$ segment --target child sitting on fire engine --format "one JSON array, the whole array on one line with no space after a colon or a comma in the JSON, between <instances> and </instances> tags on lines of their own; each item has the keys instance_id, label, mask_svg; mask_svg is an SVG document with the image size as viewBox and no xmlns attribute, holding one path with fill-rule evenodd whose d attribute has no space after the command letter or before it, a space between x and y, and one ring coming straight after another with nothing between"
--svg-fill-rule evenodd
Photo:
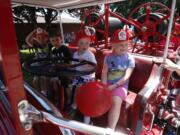
<instances>
[{"instance_id":1,"label":"child sitting on fire engine","mask_svg":"<svg viewBox=\"0 0 180 135\"><path fill-rule=\"evenodd\" d=\"M91 43L92 35L96 34L95 33L95 29L90 27L85 27L85 28L84 32L80 33L79 33L77 42L78 48L78 50L74 53L73 58L81 60L86 60L95 63L97 63L94 55L89 49L89 47ZM75 99L76 91L77 90L79 86L83 84L94 80L95 78L95 73L92 73L92 74L81 76L74 78L72 83L73 87L73 95L74 97L73 102L71 106L71 112L75 112L77 108L77 107L76 103L74 99ZM85 66L76 67L76 70L81 71L87 70L93 68L89 65L83 65ZM90 123L90 117L85 116L84 118L84 122L88 124Z\"/></svg>"},{"instance_id":2,"label":"child sitting on fire engine","mask_svg":"<svg viewBox=\"0 0 180 135\"><path fill-rule=\"evenodd\" d=\"M49 33L49 36L50 42L53 47L51 54L52 52L52 57L59 58L68 58L68 59L72 58L72 55L68 47L62 44L62 39L59 32L53 29L51 29ZM69 79L68 79L64 77L59 79L59 77L54 77L50 79L54 92L52 97L55 104L58 104L59 103L59 99L58 94L59 96L59 91L58 87L59 81L62 83L65 89L65 99L68 99L68 95L66 90L69 82ZM69 63L69 61L67 60L65 60L64 63Z\"/></svg>"},{"instance_id":3,"label":"child sitting on fire engine","mask_svg":"<svg viewBox=\"0 0 180 135\"><path fill-rule=\"evenodd\" d=\"M36 59L40 58L44 58L48 57L48 56L50 53L50 47L48 43L49 37L48 38L48 33L43 29L39 27L39 28L34 29L31 33L30 32L26 38L26 42L28 45L28 46L32 48L32 46L35 50L35 57ZM40 91L42 94L46 95L48 87L48 78L44 76L34 76L33 79L33 84L36 90Z\"/></svg>"},{"instance_id":4,"label":"child sitting on fire engine","mask_svg":"<svg viewBox=\"0 0 180 135\"><path fill-rule=\"evenodd\" d=\"M132 55L130 55L127 51L129 40L130 35L131 37L130 30L126 29L127 30L120 29L116 31L115 31L111 40L112 49L112 53L106 56L104 60L104 63L102 73L102 82L107 85L108 85L109 90L112 91L113 101L112 107L111 108L108 114L108 127L114 130L115 130L117 123L119 119L122 101L126 99L128 87L128 81L132 73L135 66L135 61Z\"/></svg>"}]
</instances>

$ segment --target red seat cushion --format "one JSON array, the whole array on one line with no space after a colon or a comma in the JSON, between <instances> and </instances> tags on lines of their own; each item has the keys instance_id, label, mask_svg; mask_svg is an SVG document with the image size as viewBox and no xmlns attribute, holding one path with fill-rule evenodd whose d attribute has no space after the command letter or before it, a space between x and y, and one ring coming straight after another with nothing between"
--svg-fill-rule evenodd
<instances>
[{"instance_id":1,"label":"red seat cushion","mask_svg":"<svg viewBox=\"0 0 180 135\"><path fill-rule=\"evenodd\" d=\"M135 58L135 68L130 78L129 83L129 89L134 92L137 93L141 90L149 78L149 76L150 76L153 65L152 59L144 57L134 56Z\"/></svg>"}]
</instances>

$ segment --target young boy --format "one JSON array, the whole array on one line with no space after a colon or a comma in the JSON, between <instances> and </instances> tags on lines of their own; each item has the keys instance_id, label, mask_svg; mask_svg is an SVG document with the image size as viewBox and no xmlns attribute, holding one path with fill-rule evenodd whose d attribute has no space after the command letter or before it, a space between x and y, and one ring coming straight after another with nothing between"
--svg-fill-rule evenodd
<instances>
[{"instance_id":1,"label":"young boy","mask_svg":"<svg viewBox=\"0 0 180 135\"><path fill-rule=\"evenodd\" d=\"M47 57L50 51L50 49L48 45L48 39L49 41L48 33L46 31L39 27L40 28L34 29L31 33L30 32L26 38L26 43L27 43L29 47L33 47L34 48L36 52L35 51L35 56L38 58L43 58Z\"/></svg>"},{"instance_id":2,"label":"young boy","mask_svg":"<svg viewBox=\"0 0 180 135\"><path fill-rule=\"evenodd\" d=\"M55 48L52 49L52 57L63 58L63 57L66 58L72 58L71 52L70 51L67 46L63 45L62 43L62 39L59 33L57 32L51 32L49 36L51 45ZM59 95L59 91L58 87L59 77L52 77L54 78L50 78L52 79L50 80L53 87L55 93L54 93L56 97L54 98L54 102L57 103L58 103L59 97L56 95ZM60 79L61 83L65 88L65 89L67 88L68 84L68 82L69 82L67 78L62 78ZM68 95L66 89L65 91L65 99L68 99ZM68 63L70 62L67 60L63 62Z\"/></svg>"},{"instance_id":3,"label":"young boy","mask_svg":"<svg viewBox=\"0 0 180 135\"><path fill-rule=\"evenodd\" d=\"M91 35L86 33L90 33L88 32L86 32L78 36L77 44L78 46L78 50L74 53L73 58L81 60L85 60L95 63L97 63L94 55L89 49L89 47L91 43ZM73 83L72 82L73 87L77 87L73 89L76 91L77 90L79 86L83 84L94 80L95 78L95 73L92 73L92 74L81 76L74 78ZM76 70L80 71L87 70L91 68L93 68L89 65L86 65L82 66L76 67ZM90 117L84 117L84 122L88 124L90 123ZM75 99L72 105L72 107L75 111L77 108L75 101ZM75 93L77 92L73 92L74 94L72 95L76 95ZM87 29L86 31L88 31Z\"/></svg>"},{"instance_id":4,"label":"young boy","mask_svg":"<svg viewBox=\"0 0 180 135\"><path fill-rule=\"evenodd\" d=\"M31 33L30 32L26 38L26 43L27 43L29 47L33 47L35 50L35 58L37 59L41 58L45 58L48 57L50 50L49 46L48 45L48 33L44 30L41 28L38 28L34 29ZM47 77L43 76L34 76L33 79L33 84L36 90L37 90L42 93L42 94L46 96L47 95L48 83L47 84L48 80Z\"/></svg>"},{"instance_id":5,"label":"young boy","mask_svg":"<svg viewBox=\"0 0 180 135\"><path fill-rule=\"evenodd\" d=\"M102 74L102 81L103 83L108 85L109 90L112 91L113 101L113 103L108 115L108 125L111 129L115 130L115 128L119 119L121 106L123 99L124 101L127 95L128 83L128 81L129 79L135 66L135 61L132 55L131 55L127 52L128 44L128 40L130 36L129 32L125 30L121 29L116 31L115 32L111 41L112 49L112 53L106 56L104 62Z\"/></svg>"},{"instance_id":6,"label":"young boy","mask_svg":"<svg viewBox=\"0 0 180 135\"><path fill-rule=\"evenodd\" d=\"M59 58L63 57L68 58L72 58L71 52L70 51L67 46L66 46L62 44L62 39L59 33L57 32L53 32L55 33L51 33L49 36L51 45L55 48L52 49L52 56L55 57L61 57Z\"/></svg>"}]
</instances>

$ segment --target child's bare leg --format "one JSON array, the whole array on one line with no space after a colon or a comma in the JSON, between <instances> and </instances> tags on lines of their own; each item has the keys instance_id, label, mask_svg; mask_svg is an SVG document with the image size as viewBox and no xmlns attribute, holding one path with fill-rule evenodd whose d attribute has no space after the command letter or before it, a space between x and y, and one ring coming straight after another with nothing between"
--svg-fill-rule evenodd
<instances>
[{"instance_id":1,"label":"child's bare leg","mask_svg":"<svg viewBox=\"0 0 180 135\"><path fill-rule=\"evenodd\" d=\"M43 95L44 94L46 97L47 95L47 91L49 87L49 78L44 76L41 76L40 79L40 89Z\"/></svg>"},{"instance_id":2,"label":"child's bare leg","mask_svg":"<svg viewBox=\"0 0 180 135\"><path fill-rule=\"evenodd\" d=\"M66 96L67 100L66 98L67 102L67 105L70 105L72 103L71 98L73 93L72 92L72 87L73 89L72 85L68 85L68 87L66 89L66 93L67 95Z\"/></svg>"},{"instance_id":3,"label":"child's bare leg","mask_svg":"<svg viewBox=\"0 0 180 135\"><path fill-rule=\"evenodd\" d=\"M39 81L40 83L40 78L38 76L34 76L33 79L33 84L34 88L38 91L40 91L40 86Z\"/></svg>"},{"instance_id":4,"label":"child's bare leg","mask_svg":"<svg viewBox=\"0 0 180 135\"><path fill-rule=\"evenodd\" d=\"M80 86L78 85L75 90L74 94L73 101L72 105L73 109L77 109L76 98L77 92Z\"/></svg>"},{"instance_id":5,"label":"child's bare leg","mask_svg":"<svg viewBox=\"0 0 180 135\"><path fill-rule=\"evenodd\" d=\"M60 102L58 101L59 99L59 90L58 81L60 81L56 78L52 78L51 81L52 86L53 90L54 100L53 98L54 103Z\"/></svg>"},{"instance_id":6,"label":"child's bare leg","mask_svg":"<svg viewBox=\"0 0 180 135\"><path fill-rule=\"evenodd\" d=\"M113 100L112 106L108 114L108 127L114 130L116 127L117 123L119 119L121 106L122 102L121 98L117 96L115 96L114 95Z\"/></svg>"}]
</instances>

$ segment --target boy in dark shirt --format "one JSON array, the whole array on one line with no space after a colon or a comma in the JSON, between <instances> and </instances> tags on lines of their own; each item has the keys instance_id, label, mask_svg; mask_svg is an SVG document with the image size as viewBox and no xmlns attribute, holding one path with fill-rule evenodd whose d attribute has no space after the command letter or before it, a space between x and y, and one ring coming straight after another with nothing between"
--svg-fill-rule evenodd
<instances>
[{"instance_id":1,"label":"boy in dark shirt","mask_svg":"<svg viewBox=\"0 0 180 135\"><path fill-rule=\"evenodd\" d=\"M53 47L51 55L52 57L57 58L55 57L62 58L72 58L72 55L70 51L67 46L63 45L62 43L62 39L59 33L57 32L53 32L55 33L50 33L49 36L50 42ZM67 78L62 78L62 76L59 80L59 77L54 77L52 78L51 79L51 83L54 90L54 96L55 94L53 101L57 104L59 99L58 94L59 96L59 90L58 83L61 82L59 83L63 84L64 88L66 89L68 85L69 79ZM68 93L65 89L65 99L68 99ZM67 60L63 62L68 63L70 62Z\"/></svg>"},{"instance_id":2,"label":"boy in dark shirt","mask_svg":"<svg viewBox=\"0 0 180 135\"><path fill-rule=\"evenodd\" d=\"M53 33L55 34L51 34L50 37L50 42L54 48L53 48L52 52L52 56L55 57L59 57L62 58L60 57L71 58L72 56L72 55L70 51L67 46L66 46L62 44L62 40L61 36L57 33Z\"/></svg>"}]
</instances>

